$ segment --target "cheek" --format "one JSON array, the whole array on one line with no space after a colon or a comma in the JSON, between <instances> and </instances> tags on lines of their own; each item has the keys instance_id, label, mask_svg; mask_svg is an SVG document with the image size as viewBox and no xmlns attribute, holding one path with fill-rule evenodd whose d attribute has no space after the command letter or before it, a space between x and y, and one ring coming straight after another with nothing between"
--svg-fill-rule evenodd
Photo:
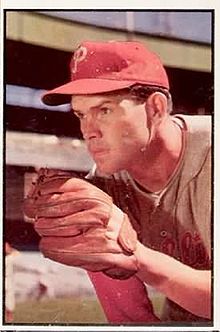
<instances>
[{"instance_id":1,"label":"cheek","mask_svg":"<svg viewBox=\"0 0 220 332\"><path fill-rule=\"evenodd\" d=\"M148 136L148 131L146 127L143 123L137 122L136 124L135 120L132 124L130 123L124 123L122 127L121 125L120 136L121 142L125 144L134 145L142 145L147 142Z\"/></svg>"},{"instance_id":2,"label":"cheek","mask_svg":"<svg viewBox=\"0 0 220 332\"><path fill-rule=\"evenodd\" d=\"M105 132L105 138L110 144L116 148L124 145L134 137L134 132L133 128L129 125L125 123L115 123L115 125L113 126L109 126Z\"/></svg>"}]
</instances>

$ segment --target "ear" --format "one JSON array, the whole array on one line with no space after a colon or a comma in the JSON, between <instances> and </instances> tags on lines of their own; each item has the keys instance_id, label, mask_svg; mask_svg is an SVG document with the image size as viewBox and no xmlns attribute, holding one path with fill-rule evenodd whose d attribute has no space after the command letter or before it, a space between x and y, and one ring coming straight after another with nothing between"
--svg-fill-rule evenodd
<instances>
[{"instance_id":1,"label":"ear","mask_svg":"<svg viewBox=\"0 0 220 332\"><path fill-rule=\"evenodd\" d=\"M155 92L149 96L147 100L145 105L147 113L148 118L149 118L151 123L158 124L160 124L164 118L167 114L167 109L168 105L166 96L163 93L159 92Z\"/></svg>"}]
</instances>

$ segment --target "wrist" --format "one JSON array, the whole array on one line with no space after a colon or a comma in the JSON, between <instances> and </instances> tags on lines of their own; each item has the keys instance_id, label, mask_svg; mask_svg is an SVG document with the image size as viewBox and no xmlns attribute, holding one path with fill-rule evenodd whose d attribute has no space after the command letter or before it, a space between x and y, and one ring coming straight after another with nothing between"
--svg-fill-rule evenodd
<instances>
[{"instance_id":1,"label":"wrist","mask_svg":"<svg viewBox=\"0 0 220 332\"><path fill-rule=\"evenodd\" d=\"M166 260L167 256L159 252L149 248L145 246L140 242L138 240L134 255L136 260L137 270L137 277L151 286L158 289L159 291L163 291L164 287L165 287L169 277L166 273L164 268L164 264L166 264Z\"/></svg>"}]
</instances>

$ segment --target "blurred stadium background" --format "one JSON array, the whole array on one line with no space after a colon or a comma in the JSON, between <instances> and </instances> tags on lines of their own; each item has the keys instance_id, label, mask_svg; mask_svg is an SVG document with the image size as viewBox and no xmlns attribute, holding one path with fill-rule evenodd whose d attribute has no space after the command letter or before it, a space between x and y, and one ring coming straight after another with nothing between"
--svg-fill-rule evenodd
<instances>
[{"instance_id":1,"label":"blurred stadium background","mask_svg":"<svg viewBox=\"0 0 220 332\"><path fill-rule=\"evenodd\" d=\"M14 276L16 303L15 322L53 323L71 323L75 322L88 323L105 322L105 317L96 300L94 291L84 271L60 265L43 258L38 250L39 238L31 224L26 222L22 210L22 202L37 167L45 166L76 171L83 175L89 170L93 163L88 155L80 135L78 120L71 115L69 105L57 107L48 107L42 104L40 97L43 92L68 81L69 74L68 67L72 52L82 40L140 40L160 55L168 72L176 113L180 112L188 114L213 114L212 30L214 14L210 11L87 11L19 11L5 10L4 69L5 97L4 108L4 232L4 241L7 241L21 253L14 258ZM39 316L35 317L32 312L29 317L30 303L37 305ZM70 310L70 316L60 315L61 307L64 313ZM154 291L149 290L154 301L156 296ZM45 311L45 300L50 308ZM81 308L77 310L74 303ZM52 301L58 301L56 306Z\"/></svg>"}]
</instances>

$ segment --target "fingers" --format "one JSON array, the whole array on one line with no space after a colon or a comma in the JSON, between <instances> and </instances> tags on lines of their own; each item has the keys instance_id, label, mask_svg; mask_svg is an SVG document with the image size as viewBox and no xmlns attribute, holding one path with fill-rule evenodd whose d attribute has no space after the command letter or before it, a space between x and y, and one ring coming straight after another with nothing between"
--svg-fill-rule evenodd
<instances>
[{"instance_id":1,"label":"fingers","mask_svg":"<svg viewBox=\"0 0 220 332\"><path fill-rule=\"evenodd\" d=\"M117 242L106 239L104 234L106 230L98 228L99 229L92 229L75 237L73 236L66 237L58 236L50 236L42 237L40 244L40 248L43 253L50 252L56 252L64 255L69 254L80 256L82 253L85 258L90 254L101 253L122 253L122 248Z\"/></svg>"},{"instance_id":2,"label":"fingers","mask_svg":"<svg viewBox=\"0 0 220 332\"><path fill-rule=\"evenodd\" d=\"M83 193L88 197L93 197L93 196L97 197L104 196L106 200L109 200L109 196L104 192L95 186L84 180L77 178L68 178L70 179L62 178L58 178L56 179L52 179L49 181L45 181L39 184L39 190L41 195L45 195L55 193L71 192L74 193Z\"/></svg>"},{"instance_id":3,"label":"fingers","mask_svg":"<svg viewBox=\"0 0 220 332\"><path fill-rule=\"evenodd\" d=\"M116 248L109 250L111 248L104 248L107 250L103 252L103 243L96 242L87 240L86 245L82 237L80 242L78 237L76 238L77 240L75 244L73 238L55 238L49 237L47 238L42 238L40 245L40 249L44 255L46 257L63 264L73 266L77 266L92 271L98 271L109 270L109 275L115 275L115 277L122 279L123 269L126 278L130 276L131 274L135 273L137 269L135 260L133 256L127 256L122 253L120 247L116 249ZM97 249L94 249L94 244L95 244ZM115 271L118 270L118 273Z\"/></svg>"},{"instance_id":4,"label":"fingers","mask_svg":"<svg viewBox=\"0 0 220 332\"><path fill-rule=\"evenodd\" d=\"M56 177L53 175L48 178L48 177L41 173L39 177L44 177L45 179L37 181L31 192L24 201L23 208L24 213L30 218L41 217L56 217L63 216L91 208L96 204L95 200L104 204L112 204L112 200L110 196L86 181L78 178L67 178L65 174L60 177ZM80 204L80 198L82 201Z\"/></svg>"},{"instance_id":5,"label":"fingers","mask_svg":"<svg viewBox=\"0 0 220 332\"><path fill-rule=\"evenodd\" d=\"M93 215L97 217L99 216L106 224L106 219L109 219L110 212L111 210L111 206L107 204L101 204L95 200L84 199L80 200L76 201L77 200L66 202L60 203L55 205L47 206L42 205L38 207L37 212L37 217L39 218L43 217L44 218L49 218L68 217L68 216L76 214L80 212L84 212L84 221L82 218L81 220L86 222L87 215L88 216Z\"/></svg>"},{"instance_id":6,"label":"fingers","mask_svg":"<svg viewBox=\"0 0 220 332\"><path fill-rule=\"evenodd\" d=\"M41 194L37 197L36 197L34 201L36 205L41 206L48 206L59 205L60 203L67 202L76 202L81 200L85 202L87 201L96 202L102 202L105 204L111 204L111 199L106 199L105 195L101 195L95 191L89 191L85 190L81 190L76 192L65 192L63 193L53 192L49 194Z\"/></svg>"},{"instance_id":7,"label":"fingers","mask_svg":"<svg viewBox=\"0 0 220 332\"><path fill-rule=\"evenodd\" d=\"M66 236L75 235L88 229L92 227L96 228L97 227L106 227L108 223L110 210L103 207L98 210L94 208L86 211L82 211L77 213L68 215L64 217L52 218L38 218L34 224L35 228L39 235L44 236Z\"/></svg>"},{"instance_id":8,"label":"fingers","mask_svg":"<svg viewBox=\"0 0 220 332\"><path fill-rule=\"evenodd\" d=\"M76 192L70 192L58 193L46 194L42 195L32 198L28 198L24 200L23 209L26 215L32 218L37 216L40 217L55 217L64 216L78 212L83 210L87 210L92 208L96 206L98 208L102 205L110 206L113 203L110 197L101 192L101 194L95 190L90 191L81 189Z\"/></svg>"}]
</instances>

